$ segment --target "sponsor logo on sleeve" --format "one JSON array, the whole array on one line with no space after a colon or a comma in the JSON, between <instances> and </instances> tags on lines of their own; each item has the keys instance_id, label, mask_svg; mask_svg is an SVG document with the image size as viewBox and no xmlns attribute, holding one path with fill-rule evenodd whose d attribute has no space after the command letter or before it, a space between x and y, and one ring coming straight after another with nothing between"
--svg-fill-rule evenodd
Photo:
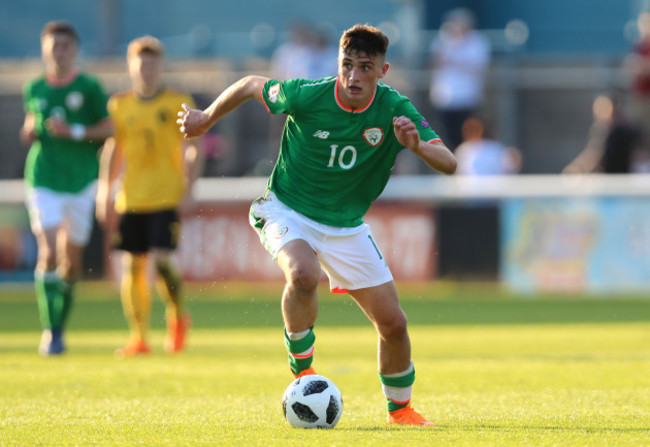
<instances>
[{"instance_id":1,"label":"sponsor logo on sleeve","mask_svg":"<svg viewBox=\"0 0 650 447\"><path fill-rule=\"evenodd\" d=\"M269 101L272 103L276 103L278 99L279 94L280 86L279 84L276 84L271 87L270 88L268 93Z\"/></svg>"}]
</instances>

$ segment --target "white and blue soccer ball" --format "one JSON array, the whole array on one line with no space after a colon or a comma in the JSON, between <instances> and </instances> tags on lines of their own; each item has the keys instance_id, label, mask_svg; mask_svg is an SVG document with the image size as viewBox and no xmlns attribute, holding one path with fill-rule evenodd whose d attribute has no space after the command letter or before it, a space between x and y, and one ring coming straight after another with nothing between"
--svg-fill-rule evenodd
<instances>
[{"instance_id":1,"label":"white and blue soccer ball","mask_svg":"<svg viewBox=\"0 0 650 447\"><path fill-rule=\"evenodd\" d=\"M318 375L307 375L294 380L285 390L282 400L283 411L286 419L291 426L297 428L334 428L340 420L343 410L343 402L341 394L336 385L328 378Z\"/></svg>"}]
</instances>

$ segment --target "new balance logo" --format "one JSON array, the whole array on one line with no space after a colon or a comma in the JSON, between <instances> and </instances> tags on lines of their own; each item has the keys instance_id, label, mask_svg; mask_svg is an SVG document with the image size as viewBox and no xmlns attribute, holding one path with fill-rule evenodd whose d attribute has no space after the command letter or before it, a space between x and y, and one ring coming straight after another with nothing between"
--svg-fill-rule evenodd
<instances>
[{"instance_id":1,"label":"new balance logo","mask_svg":"<svg viewBox=\"0 0 650 447\"><path fill-rule=\"evenodd\" d=\"M329 131L317 130L313 135L314 137L322 139L327 139L329 136L330 132Z\"/></svg>"}]
</instances>

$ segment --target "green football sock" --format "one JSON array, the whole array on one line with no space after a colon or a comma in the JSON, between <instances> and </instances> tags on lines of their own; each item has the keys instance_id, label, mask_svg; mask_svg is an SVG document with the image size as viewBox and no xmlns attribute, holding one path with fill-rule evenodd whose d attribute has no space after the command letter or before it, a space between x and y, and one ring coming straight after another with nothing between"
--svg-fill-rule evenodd
<instances>
[{"instance_id":1,"label":"green football sock","mask_svg":"<svg viewBox=\"0 0 650 447\"><path fill-rule=\"evenodd\" d=\"M62 295L63 299L62 320L62 326L65 326L69 316L74 300L74 294L75 282L69 282L65 280L62 280Z\"/></svg>"},{"instance_id":2,"label":"green football sock","mask_svg":"<svg viewBox=\"0 0 650 447\"><path fill-rule=\"evenodd\" d=\"M289 365L294 375L298 375L302 371L306 370L311 366L313 359L313 346L315 342L315 335L312 327L310 328L306 335L297 340L292 340L285 328L284 335L285 345L288 351L289 355L288 354Z\"/></svg>"},{"instance_id":3,"label":"green football sock","mask_svg":"<svg viewBox=\"0 0 650 447\"><path fill-rule=\"evenodd\" d=\"M408 406L411 399L412 386L415 380L415 370L411 362L411 366L403 373L386 375L379 374L383 390L386 397L389 412L397 410Z\"/></svg>"},{"instance_id":4,"label":"green football sock","mask_svg":"<svg viewBox=\"0 0 650 447\"><path fill-rule=\"evenodd\" d=\"M58 274L52 270L43 274L36 273L34 282L40 317L41 325L43 329L61 329L63 324L64 317L65 303L62 281Z\"/></svg>"}]
</instances>

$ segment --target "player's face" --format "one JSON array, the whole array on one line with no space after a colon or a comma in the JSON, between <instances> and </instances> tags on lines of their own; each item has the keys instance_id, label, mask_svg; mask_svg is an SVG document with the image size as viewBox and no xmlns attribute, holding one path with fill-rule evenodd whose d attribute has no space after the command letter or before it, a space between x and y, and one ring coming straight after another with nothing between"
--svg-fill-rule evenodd
<instances>
[{"instance_id":1,"label":"player's face","mask_svg":"<svg viewBox=\"0 0 650 447\"><path fill-rule=\"evenodd\" d=\"M390 64L384 62L384 56L369 56L364 53L360 53L354 52L346 53L341 49L339 52L339 66L338 71L340 82L340 98L344 104L349 107L364 107L372 97L374 93L379 80L385 76Z\"/></svg>"},{"instance_id":2,"label":"player's face","mask_svg":"<svg viewBox=\"0 0 650 447\"><path fill-rule=\"evenodd\" d=\"M74 38L68 34L58 33L46 34L42 39L41 44L42 56L48 71L67 74L71 70L74 65L77 53L77 44Z\"/></svg>"},{"instance_id":3,"label":"player's face","mask_svg":"<svg viewBox=\"0 0 650 447\"><path fill-rule=\"evenodd\" d=\"M155 55L146 53L141 53L141 54L131 57L129 61L129 72L133 83L136 87L148 90L157 88L161 72L161 58Z\"/></svg>"}]
</instances>

